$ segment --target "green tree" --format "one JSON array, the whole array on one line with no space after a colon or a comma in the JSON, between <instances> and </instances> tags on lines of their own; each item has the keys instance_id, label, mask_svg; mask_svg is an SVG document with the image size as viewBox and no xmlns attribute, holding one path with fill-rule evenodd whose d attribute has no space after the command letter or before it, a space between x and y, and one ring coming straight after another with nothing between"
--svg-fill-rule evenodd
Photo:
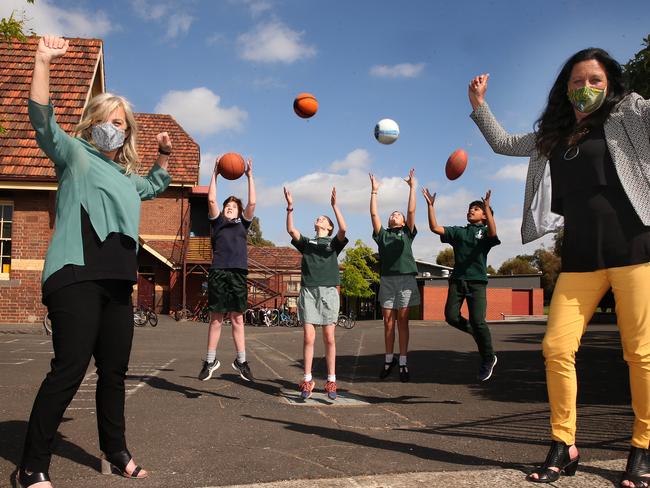
<instances>
[{"instance_id":1,"label":"green tree","mask_svg":"<svg viewBox=\"0 0 650 488\"><path fill-rule=\"evenodd\" d=\"M486 270L488 275L496 275L497 273L497 271L490 265L488 265Z\"/></svg>"},{"instance_id":2,"label":"green tree","mask_svg":"<svg viewBox=\"0 0 650 488\"><path fill-rule=\"evenodd\" d=\"M533 262L536 268L542 273L541 280L541 285L544 291L544 298L547 302L551 298L555 284L559 275L561 268L561 258L553 252L541 247L536 250L533 255Z\"/></svg>"},{"instance_id":3,"label":"green tree","mask_svg":"<svg viewBox=\"0 0 650 488\"><path fill-rule=\"evenodd\" d=\"M650 98L650 35L643 40L641 45L644 46L640 51L636 53L635 57L623 66L625 76L628 87L633 91L638 93L646 99Z\"/></svg>"},{"instance_id":4,"label":"green tree","mask_svg":"<svg viewBox=\"0 0 650 488\"><path fill-rule=\"evenodd\" d=\"M349 297L360 298L367 298L375 295L370 284L379 282L379 274L372 269L372 265L377 263L374 251L361 240L356 240L354 248L348 249L342 262L341 293Z\"/></svg>"},{"instance_id":5,"label":"green tree","mask_svg":"<svg viewBox=\"0 0 650 488\"><path fill-rule=\"evenodd\" d=\"M454 252L452 247L448 247L439 252L436 258L436 263L443 266L454 267Z\"/></svg>"},{"instance_id":6,"label":"green tree","mask_svg":"<svg viewBox=\"0 0 650 488\"><path fill-rule=\"evenodd\" d=\"M519 255L503 262L499 268L497 275L511 275L532 274L536 274L540 271L533 265L533 256L527 255Z\"/></svg>"},{"instance_id":7,"label":"green tree","mask_svg":"<svg viewBox=\"0 0 650 488\"><path fill-rule=\"evenodd\" d=\"M255 215L248 230L248 235L247 240L248 244L256 246L265 247L273 247L276 245L271 241L267 240L262 237L261 227L259 222L259 218Z\"/></svg>"}]
</instances>

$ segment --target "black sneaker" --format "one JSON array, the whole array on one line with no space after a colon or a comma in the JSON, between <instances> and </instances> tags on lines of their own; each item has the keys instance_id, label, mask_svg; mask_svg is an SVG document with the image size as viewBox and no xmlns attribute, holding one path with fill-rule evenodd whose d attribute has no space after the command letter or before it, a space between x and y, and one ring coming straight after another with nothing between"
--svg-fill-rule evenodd
<instances>
[{"instance_id":1,"label":"black sneaker","mask_svg":"<svg viewBox=\"0 0 650 488\"><path fill-rule=\"evenodd\" d=\"M202 381L206 381L212 377L212 373L217 370L220 366L220 362L216 359L210 363L207 361L203 361L203 365L201 370L197 378Z\"/></svg>"},{"instance_id":2,"label":"black sneaker","mask_svg":"<svg viewBox=\"0 0 650 488\"><path fill-rule=\"evenodd\" d=\"M485 361L481 364L477 378L480 382L487 381L492 376L493 370L497 362L497 358L495 354L492 358Z\"/></svg>"},{"instance_id":3,"label":"black sneaker","mask_svg":"<svg viewBox=\"0 0 650 488\"><path fill-rule=\"evenodd\" d=\"M409 370L408 369L407 365L402 365L404 366L400 366L399 371L400 381L403 382L409 382L410 378Z\"/></svg>"},{"instance_id":4,"label":"black sneaker","mask_svg":"<svg viewBox=\"0 0 650 488\"><path fill-rule=\"evenodd\" d=\"M389 376L393 368L397 365L398 361L394 356L391 362L385 362L384 366L380 373L379 377L380 379L384 379Z\"/></svg>"},{"instance_id":5,"label":"black sneaker","mask_svg":"<svg viewBox=\"0 0 650 488\"><path fill-rule=\"evenodd\" d=\"M242 379L249 381L254 381L254 378L251 372L249 365L247 361L240 363L236 358L232 364L233 369L237 371Z\"/></svg>"}]
</instances>

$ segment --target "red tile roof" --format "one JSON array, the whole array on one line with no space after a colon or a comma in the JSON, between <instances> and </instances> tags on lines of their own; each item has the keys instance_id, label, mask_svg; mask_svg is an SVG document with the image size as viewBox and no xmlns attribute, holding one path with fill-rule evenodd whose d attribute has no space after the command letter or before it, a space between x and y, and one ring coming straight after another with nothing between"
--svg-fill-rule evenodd
<instances>
[{"instance_id":1,"label":"red tile roof","mask_svg":"<svg viewBox=\"0 0 650 488\"><path fill-rule=\"evenodd\" d=\"M252 270L264 267L276 270L294 270L299 272L301 264L302 254L293 247L272 247L248 246L249 268ZM189 243L186 262L198 264L209 264L212 260L212 251L209 237L191 237Z\"/></svg>"},{"instance_id":2,"label":"red tile roof","mask_svg":"<svg viewBox=\"0 0 650 488\"><path fill-rule=\"evenodd\" d=\"M140 173L145 174L155 162L158 156L158 147L156 137L158 133L165 131L169 133L173 146L172 155L170 159L168 169L173 178L172 184L184 183L191 186L198 184L200 159L200 147L182 128L171 115L136 113L135 117L138 124L139 132L137 148L140 159L142 163Z\"/></svg>"},{"instance_id":3,"label":"red tile roof","mask_svg":"<svg viewBox=\"0 0 650 488\"><path fill-rule=\"evenodd\" d=\"M34 139L34 133L28 120L27 107L34 54L39 38L31 37L25 42L0 42L0 125L7 131L0 135L0 179L10 179L55 181L53 165L38 148ZM93 81L102 62L103 42L98 39L88 39L70 38L70 47L64 58L53 61L50 76L50 92L59 125L67 132L72 132L81 117L90 92L103 91L103 86L93 88ZM199 147L171 116L167 115L137 113L136 118L140 127L138 150L142 163L141 173L146 173L157 158L157 145L155 137L158 132L167 131L171 135L174 149L169 168L174 184L185 183L192 186L198 182L200 155Z\"/></svg>"},{"instance_id":4,"label":"red tile roof","mask_svg":"<svg viewBox=\"0 0 650 488\"><path fill-rule=\"evenodd\" d=\"M0 135L0 178L15 178L35 180L54 180L53 166L36 145L34 134L28 119L27 108L34 54L38 38L33 37L24 42L0 42L0 125L6 129L5 133ZM102 41L97 39L70 39L70 48L64 59L55 60L52 64L50 88L52 101L56 109L58 123L65 131L70 132L81 117L102 51Z\"/></svg>"}]
</instances>

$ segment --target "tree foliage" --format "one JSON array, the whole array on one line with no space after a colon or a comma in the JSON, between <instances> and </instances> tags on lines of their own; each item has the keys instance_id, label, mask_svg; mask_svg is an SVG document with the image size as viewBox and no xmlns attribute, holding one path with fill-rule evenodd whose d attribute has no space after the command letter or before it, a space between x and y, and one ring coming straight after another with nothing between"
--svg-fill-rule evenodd
<instances>
[{"instance_id":1,"label":"tree foliage","mask_svg":"<svg viewBox=\"0 0 650 488\"><path fill-rule=\"evenodd\" d=\"M248 244L256 246L265 247L273 247L276 245L271 241L267 240L262 237L261 227L259 222L259 218L255 215L248 230L248 235L247 240Z\"/></svg>"},{"instance_id":2,"label":"tree foliage","mask_svg":"<svg viewBox=\"0 0 650 488\"><path fill-rule=\"evenodd\" d=\"M377 262L374 251L361 240L356 240L354 248L348 249L342 262L343 270L341 280L341 293L349 297L367 298L375 295L370 284L379 282L379 274L372 269L372 265Z\"/></svg>"},{"instance_id":3,"label":"tree foliage","mask_svg":"<svg viewBox=\"0 0 650 488\"><path fill-rule=\"evenodd\" d=\"M454 257L454 253L453 248L449 247L439 252L436 258L436 264L444 266L453 267L455 262Z\"/></svg>"},{"instance_id":4,"label":"tree foliage","mask_svg":"<svg viewBox=\"0 0 650 488\"><path fill-rule=\"evenodd\" d=\"M628 88L647 99L650 98L650 34L642 42L643 49L636 53L635 57L623 66L626 80Z\"/></svg>"},{"instance_id":5,"label":"tree foliage","mask_svg":"<svg viewBox=\"0 0 650 488\"><path fill-rule=\"evenodd\" d=\"M545 300L550 300L558 277L561 270L561 257L553 252L541 247L536 250L533 255L533 263L538 270L542 273L541 280L541 285L544 291L544 296Z\"/></svg>"},{"instance_id":6,"label":"tree foliage","mask_svg":"<svg viewBox=\"0 0 650 488\"><path fill-rule=\"evenodd\" d=\"M534 259L533 256L527 255L519 255L503 262L499 268L497 274L500 275L512 275L533 274L537 274L538 270L533 263Z\"/></svg>"}]
</instances>

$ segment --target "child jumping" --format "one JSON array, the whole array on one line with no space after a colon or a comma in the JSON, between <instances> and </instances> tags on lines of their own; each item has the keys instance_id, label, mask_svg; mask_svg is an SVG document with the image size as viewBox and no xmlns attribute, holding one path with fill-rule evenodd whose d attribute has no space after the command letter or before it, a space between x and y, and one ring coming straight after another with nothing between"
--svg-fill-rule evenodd
<instances>
[{"instance_id":1,"label":"child jumping","mask_svg":"<svg viewBox=\"0 0 650 488\"><path fill-rule=\"evenodd\" d=\"M377 209L377 194L380 186L374 175L370 174L371 187L370 212L373 229L373 238L378 245L380 265L380 276L379 301L381 305L384 324L385 352L385 362L379 374L380 379L387 378L397 362L393 354L395 338L395 322L399 333L399 376L401 382L409 382L410 376L407 361L409 334L409 307L420 305L420 296L416 280L417 268L412 250L412 243L417 233L415 222L415 213L416 205L414 169L411 169L405 181L410 186L406 218L400 211L393 211L388 218L388 230L382 226Z\"/></svg>"},{"instance_id":2,"label":"child jumping","mask_svg":"<svg viewBox=\"0 0 650 488\"><path fill-rule=\"evenodd\" d=\"M339 293L337 287L340 283L338 262L337 257L348 242L346 235L346 223L337 205L335 187L331 190L331 204L339 229L335 237L331 238L334 228L332 220L323 214L314 221L315 238L306 238L293 226L293 200L290 191L284 188L287 205L286 229L292 239L291 244L302 253L301 272L301 287L298 303L298 318L303 323L304 337L303 351L304 363L304 378L299 387L301 398L305 400L310 397L315 386L315 382L312 377L312 368L316 330L314 326L322 326L327 372L326 393L331 400L335 400L337 396L335 369L336 354L335 331L340 305Z\"/></svg>"},{"instance_id":3,"label":"child jumping","mask_svg":"<svg viewBox=\"0 0 650 488\"><path fill-rule=\"evenodd\" d=\"M492 345L490 331L485 319L487 303L486 299L487 275L487 255L491 248L500 244L490 203L491 191L487 191L484 199L470 202L467 214L468 225L445 227L438 225L434 207L436 193L432 194L424 187L422 191L428 206L429 229L440 236L441 242L448 243L453 246L455 263L449 282L448 294L445 309L445 320L452 326L463 332L470 334L475 339L482 362L478 374L478 381L486 381L491 377L497 361ZM461 316L461 306L467 298L469 320Z\"/></svg>"},{"instance_id":4,"label":"child jumping","mask_svg":"<svg viewBox=\"0 0 650 488\"><path fill-rule=\"evenodd\" d=\"M197 379L204 381L210 379L214 371L221 365L215 356L221 332L224 315L230 313L232 328L232 335L236 350L236 358L231 365L245 381L254 381L253 376L246 358L243 312L247 309L248 293L246 278L248 273L247 250L247 234L253 218L256 204L256 198L251 159L247 161L245 173L248 181L248 203L244 209L240 199L230 195L223 203L223 211L220 212L217 201L217 176L219 172L219 158L210 181L208 193L208 213L213 253L213 259L208 276L208 301L210 313L210 322L208 336L207 355Z\"/></svg>"}]
</instances>

